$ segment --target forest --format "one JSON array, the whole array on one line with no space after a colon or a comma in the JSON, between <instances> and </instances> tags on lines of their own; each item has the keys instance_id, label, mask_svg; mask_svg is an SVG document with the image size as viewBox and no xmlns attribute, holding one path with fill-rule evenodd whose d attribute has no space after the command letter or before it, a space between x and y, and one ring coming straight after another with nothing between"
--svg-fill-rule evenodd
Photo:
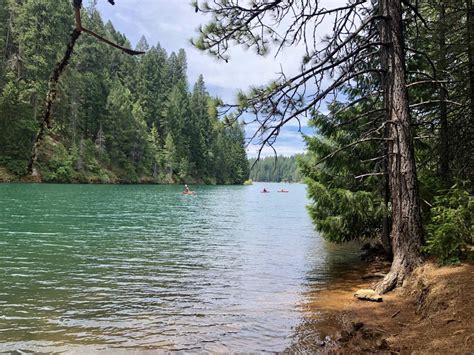
<instances>
[{"instance_id":1,"label":"forest","mask_svg":"<svg viewBox=\"0 0 474 355\"><path fill-rule=\"evenodd\" d=\"M239 184L248 178L249 169L246 155L243 128L240 124L226 125L217 117L217 106L221 100L209 95L202 76L190 87L188 83L186 56L184 49L169 54L159 43L151 46L143 36L135 47L146 54L132 57L89 36L82 36L77 42L70 62L59 82L52 112L52 122L38 149L35 165L43 182L139 183L174 183L183 182L217 184ZM27 174L35 137L38 131L48 89L48 80L55 65L64 53L74 21L71 1L37 0L0 0L0 161L0 176L5 180L18 180ZM130 47L129 39L115 30L111 22L104 23L93 2L81 11L83 26L124 47Z\"/></svg>"},{"instance_id":2,"label":"forest","mask_svg":"<svg viewBox=\"0 0 474 355\"><path fill-rule=\"evenodd\" d=\"M269 156L257 161L256 158L249 159L249 163L251 167L250 175L250 179L254 181L269 182L302 182L302 178L297 165L297 160L303 158L304 154L299 154L288 157L284 156Z\"/></svg>"}]
</instances>

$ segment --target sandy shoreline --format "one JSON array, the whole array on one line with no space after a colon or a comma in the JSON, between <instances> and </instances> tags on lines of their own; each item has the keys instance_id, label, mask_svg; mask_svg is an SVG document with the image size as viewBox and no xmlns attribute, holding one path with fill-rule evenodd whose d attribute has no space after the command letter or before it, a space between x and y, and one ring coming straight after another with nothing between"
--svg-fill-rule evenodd
<instances>
[{"instance_id":1,"label":"sandy shoreline","mask_svg":"<svg viewBox=\"0 0 474 355\"><path fill-rule=\"evenodd\" d=\"M353 295L358 288L371 288L376 279L364 279L359 272L329 286L329 288L315 293L313 301L308 304L308 312L316 318L324 315L324 320L317 322L308 321L308 329L298 329L303 334L312 332L318 334L308 338L312 341L298 341L287 351L319 353L391 353L414 354L441 353L472 354L474 350L474 321L473 317L474 303L474 264L468 263L457 266L438 267L432 263L427 263L414 272L404 286L383 296L383 302L378 303L356 300ZM377 262L369 264L368 273L388 271L388 263Z\"/></svg>"}]
</instances>

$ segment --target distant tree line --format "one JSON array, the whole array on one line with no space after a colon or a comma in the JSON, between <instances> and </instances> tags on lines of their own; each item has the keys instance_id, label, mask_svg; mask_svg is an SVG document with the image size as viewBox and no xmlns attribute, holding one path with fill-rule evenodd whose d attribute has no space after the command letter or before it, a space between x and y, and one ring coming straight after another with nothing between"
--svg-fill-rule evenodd
<instances>
[{"instance_id":1,"label":"distant tree line","mask_svg":"<svg viewBox=\"0 0 474 355\"><path fill-rule=\"evenodd\" d=\"M188 85L186 52L182 50L169 54L158 44L151 47L143 36L136 47L146 52L143 56L131 57L88 36L82 36L78 41L69 65L61 78L53 113L54 121L39 149L37 164L43 181L60 182L150 182L163 183L192 182L226 184L241 183L248 178L249 168L245 150L244 131L240 124L225 125L218 119L217 108L220 100L209 95L201 75L190 89ZM72 7L70 1L38 0L0 0L0 165L16 176L25 175L48 86L48 78L55 64L64 52L69 34L74 27ZM97 9L93 5L83 10L82 19L84 26L124 47L130 47L129 39L115 30L111 22L104 24Z\"/></svg>"},{"instance_id":2,"label":"distant tree line","mask_svg":"<svg viewBox=\"0 0 474 355\"><path fill-rule=\"evenodd\" d=\"M297 166L297 160L303 157L303 155L295 155L290 157L282 156L275 157L273 156L266 157L257 161L255 158L249 159L249 163L252 168L250 172L250 179L254 181L271 182L297 182L302 180L302 177Z\"/></svg>"}]
</instances>

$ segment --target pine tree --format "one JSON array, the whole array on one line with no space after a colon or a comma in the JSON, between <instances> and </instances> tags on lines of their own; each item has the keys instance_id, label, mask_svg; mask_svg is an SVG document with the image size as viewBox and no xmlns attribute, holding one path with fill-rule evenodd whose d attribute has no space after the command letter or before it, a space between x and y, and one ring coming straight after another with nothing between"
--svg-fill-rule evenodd
<instances>
[{"instance_id":1,"label":"pine tree","mask_svg":"<svg viewBox=\"0 0 474 355\"><path fill-rule=\"evenodd\" d=\"M212 128L207 106L209 101L209 95L206 90L204 80L201 74L194 86L190 101L191 113L190 119L187 126L187 134L190 138L189 146L190 152L190 160L195 163L196 169L196 174L199 176L208 176L209 174L209 149L212 137Z\"/></svg>"},{"instance_id":2,"label":"pine tree","mask_svg":"<svg viewBox=\"0 0 474 355\"><path fill-rule=\"evenodd\" d=\"M49 77L58 59L62 59L74 26L73 9L68 1L58 3L52 0L0 0L0 158L0 165L19 175L26 173L33 150L35 158L31 165L35 171L41 171L43 181L118 182L137 182L142 181L175 182L181 179L212 183L216 181L214 174L215 160L212 151L217 134L217 115L210 116L209 96L206 91L203 78L199 79L193 95L188 90L186 54L183 49L169 56L159 44L151 47L143 36L136 47L147 53L141 57L132 57L87 35L78 37L68 65L61 74L57 85L50 86ZM127 48L131 47L128 39L114 28L111 22L104 23L97 9L95 1L81 11L82 26L118 45ZM39 131L36 119L43 115L42 108L48 85L54 92L49 125L42 125Z\"/></svg>"}]
</instances>

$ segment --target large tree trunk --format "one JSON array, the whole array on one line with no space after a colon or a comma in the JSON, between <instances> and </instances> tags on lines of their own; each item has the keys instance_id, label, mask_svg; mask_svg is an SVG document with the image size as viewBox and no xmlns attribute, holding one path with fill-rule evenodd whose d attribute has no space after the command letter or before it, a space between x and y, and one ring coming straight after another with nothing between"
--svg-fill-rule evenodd
<instances>
[{"instance_id":1,"label":"large tree trunk","mask_svg":"<svg viewBox=\"0 0 474 355\"><path fill-rule=\"evenodd\" d=\"M390 236L390 221L388 213L390 202L390 190L388 172L389 160L388 162L389 150L388 143L384 141L384 153L385 157L383 162L384 166L384 183L383 187L384 203L387 210L387 214L384 217L382 223L382 230L381 239L382 245L386 254L389 259L393 258L393 254ZM381 49L381 66L382 70L381 79L381 85L386 93L388 83L387 79L388 63L388 53L387 48ZM386 23L381 22L377 25L381 40L388 44L389 41L387 34L388 34ZM384 121L390 121L390 114L389 103L387 95L383 95ZM384 138L388 138L389 134L389 128L387 123L384 128ZM380 9L382 16L383 14L382 9Z\"/></svg>"},{"instance_id":2,"label":"large tree trunk","mask_svg":"<svg viewBox=\"0 0 474 355\"><path fill-rule=\"evenodd\" d=\"M388 176L388 158L385 158L384 165L384 174L385 172L384 181L384 203L386 210L387 208L387 213L384 217L382 223L382 234L381 239L382 243L386 256L389 260L393 258L393 253L390 232L390 219L388 213L389 206L390 202L390 188ZM388 157L388 146L385 150ZM386 138L388 135L388 131L385 136Z\"/></svg>"},{"instance_id":3,"label":"large tree trunk","mask_svg":"<svg viewBox=\"0 0 474 355\"><path fill-rule=\"evenodd\" d=\"M474 9L473 0L466 0L467 14L467 33L468 49L469 71L469 75L470 89L469 93L470 97L470 108L471 120L474 116Z\"/></svg>"},{"instance_id":4,"label":"large tree trunk","mask_svg":"<svg viewBox=\"0 0 474 355\"><path fill-rule=\"evenodd\" d=\"M389 181L392 206L392 223L391 234L393 254L394 257L390 271L384 279L376 287L377 292L384 293L401 284L408 274L421 263L421 254L422 234L413 142L410 121L408 97L406 85L402 27L401 0L380 0L380 9L385 18L386 28L385 36L389 43L384 47L388 59L387 64L386 81L384 89L388 106L389 119L386 123L388 127L389 148L388 165Z\"/></svg>"},{"instance_id":5,"label":"large tree trunk","mask_svg":"<svg viewBox=\"0 0 474 355\"><path fill-rule=\"evenodd\" d=\"M439 105L440 123L439 168L440 176L444 186L447 188L450 184L450 168L449 164L450 154L448 124L448 113L447 106L448 92L446 88L447 83L441 83L439 86L439 95L440 101ZM439 49L438 68L438 80L445 80L447 68L447 57L446 38L445 31L447 30L446 21L446 9L443 0L441 0L439 6L439 17L438 40Z\"/></svg>"}]
</instances>

